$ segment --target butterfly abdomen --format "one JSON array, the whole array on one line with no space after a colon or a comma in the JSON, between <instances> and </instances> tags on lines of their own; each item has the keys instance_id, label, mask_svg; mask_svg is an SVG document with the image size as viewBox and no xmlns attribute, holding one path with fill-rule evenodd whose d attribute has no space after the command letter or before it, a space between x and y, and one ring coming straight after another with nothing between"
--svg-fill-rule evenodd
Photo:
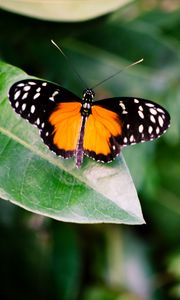
<instances>
[{"instance_id":1,"label":"butterfly abdomen","mask_svg":"<svg viewBox=\"0 0 180 300\"><path fill-rule=\"evenodd\" d=\"M85 125L87 118L86 116L83 116L82 119L81 127L78 141L76 149L76 155L75 153L76 159L76 166L79 168L81 165L83 161L84 152L83 147L84 137Z\"/></svg>"}]
</instances>

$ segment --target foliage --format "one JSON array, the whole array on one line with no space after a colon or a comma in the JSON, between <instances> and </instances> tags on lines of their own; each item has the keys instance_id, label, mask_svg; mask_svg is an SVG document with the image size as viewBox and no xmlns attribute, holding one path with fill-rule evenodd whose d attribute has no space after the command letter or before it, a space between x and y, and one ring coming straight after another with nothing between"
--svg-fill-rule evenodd
<instances>
[{"instance_id":1,"label":"foliage","mask_svg":"<svg viewBox=\"0 0 180 300\"><path fill-rule=\"evenodd\" d=\"M57 82L80 95L82 88L74 75L58 52L49 42L52 38L63 47L65 52L83 77L91 86L135 60L144 57L144 63L123 73L99 88L97 97L124 95L141 97L154 100L167 108L172 116L172 125L167 134L157 141L127 148L123 152L139 193L147 225L133 227L120 225L84 225L60 223L25 211L4 201L0 201L0 222L1 232L0 237L1 283L2 287L1 291L2 299L72 299L93 300L120 299L124 300L139 299L179 299L179 223L180 210L179 199L180 192L179 179L180 174L179 137L180 90L179 83L180 49L179 30L179 10L168 1L162 1L160 5L149 1L132 3L108 16L91 21L73 24L46 22L15 15L1 11L0 16L0 53L1 59L24 70L29 74ZM6 121L11 122L9 114Z\"/></svg>"}]
</instances>

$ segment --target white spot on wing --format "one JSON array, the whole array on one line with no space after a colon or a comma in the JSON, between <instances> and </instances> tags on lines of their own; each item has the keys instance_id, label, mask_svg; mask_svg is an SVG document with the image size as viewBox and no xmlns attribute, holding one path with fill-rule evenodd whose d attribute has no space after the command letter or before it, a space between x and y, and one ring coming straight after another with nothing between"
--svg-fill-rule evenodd
<instances>
[{"instance_id":1,"label":"white spot on wing","mask_svg":"<svg viewBox=\"0 0 180 300\"><path fill-rule=\"evenodd\" d=\"M156 123L155 117L152 115L150 115L150 118L151 122Z\"/></svg>"},{"instance_id":2,"label":"white spot on wing","mask_svg":"<svg viewBox=\"0 0 180 300\"><path fill-rule=\"evenodd\" d=\"M59 91L55 91L49 99L49 100L54 101L54 97L58 94L59 94Z\"/></svg>"},{"instance_id":3,"label":"white spot on wing","mask_svg":"<svg viewBox=\"0 0 180 300\"><path fill-rule=\"evenodd\" d=\"M40 93L36 93L33 97L33 99L35 99L39 97L40 95Z\"/></svg>"},{"instance_id":4,"label":"white spot on wing","mask_svg":"<svg viewBox=\"0 0 180 300\"><path fill-rule=\"evenodd\" d=\"M15 107L18 108L19 104L18 100L17 102L16 100Z\"/></svg>"},{"instance_id":5,"label":"white spot on wing","mask_svg":"<svg viewBox=\"0 0 180 300\"><path fill-rule=\"evenodd\" d=\"M36 92L40 92L41 91L41 87L38 87L36 90Z\"/></svg>"},{"instance_id":6,"label":"white spot on wing","mask_svg":"<svg viewBox=\"0 0 180 300\"><path fill-rule=\"evenodd\" d=\"M37 122L36 120L37 125L40 125L40 118L37 118Z\"/></svg>"},{"instance_id":7,"label":"white spot on wing","mask_svg":"<svg viewBox=\"0 0 180 300\"><path fill-rule=\"evenodd\" d=\"M144 119L144 115L142 111L138 111L138 115L139 113L140 118Z\"/></svg>"},{"instance_id":8,"label":"white spot on wing","mask_svg":"<svg viewBox=\"0 0 180 300\"><path fill-rule=\"evenodd\" d=\"M24 95L22 97L22 99L26 99L28 95L28 92L24 93Z\"/></svg>"},{"instance_id":9,"label":"white spot on wing","mask_svg":"<svg viewBox=\"0 0 180 300\"><path fill-rule=\"evenodd\" d=\"M21 92L19 89L15 94L14 96L14 100L15 100L20 96Z\"/></svg>"},{"instance_id":10,"label":"white spot on wing","mask_svg":"<svg viewBox=\"0 0 180 300\"><path fill-rule=\"evenodd\" d=\"M153 130L153 128L154 127L150 126L148 128L148 133L151 134Z\"/></svg>"},{"instance_id":11,"label":"white spot on wing","mask_svg":"<svg viewBox=\"0 0 180 300\"><path fill-rule=\"evenodd\" d=\"M52 96L55 97L58 93L59 95L59 91L56 90L53 94Z\"/></svg>"},{"instance_id":12,"label":"white spot on wing","mask_svg":"<svg viewBox=\"0 0 180 300\"><path fill-rule=\"evenodd\" d=\"M23 89L24 91L28 91L32 88L28 85L27 85L26 86L25 85Z\"/></svg>"},{"instance_id":13,"label":"white spot on wing","mask_svg":"<svg viewBox=\"0 0 180 300\"><path fill-rule=\"evenodd\" d=\"M26 84L22 83L17 84L18 87L22 87Z\"/></svg>"},{"instance_id":14,"label":"white spot on wing","mask_svg":"<svg viewBox=\"0 0 180 300\"><path fill-rule=\"evenodd\" d=\"M139 100L138 99L134 99L134 103L139 103Z\"/></svg>"},{"instance_id":15,"label":"white spot on wing","mask_svg":"<svg viewBox=\"0 0 180 300\"><path fill-rule=\"evenodd\" d=\"M162 108L157 108L157 111L164 114L165 113L164 110L160 109Z\"/></svg>"},{"instance_id":16,"label":"white spot on wing","mask_svg":"<svg viewBox=\"0 0 180 300\"><path fill-rule=\"evenodd\" d=\"M31 113L33 114L35 111L35 105L32 105L31 108Z\"/></svg>"},{"instance_id":17,"label":"white spot on wing","mask_svg":"<svg viewBox=\"0 0 180 300\"><path fill-rule=\"evenodd\" d=\"M32 81L28 81L28 84L32 85L36 85L36 83Z\"/></svg>"},{"instance_id":18,"label":"white spot on wing","mask_svg":"<svg viewBox=\"0 0 180 300\"><path fill-rule=\"evenodd\" d=\"M134 136L132 134L130 137L130 142L134 142L135 140L134 141Z\"/></svg>"},{"instance_id":19,"label":"white spot on wing","mask_svg":"<svg viewBox=\"0 0 180 300\"><path fill-rule=\"evenodd\" d=\"M161 127L163 127L164 123L164 122L161 116L158 116L158 121Z\"/></svg>"},{"instance_id":20,"label":"white spot on wing","mask_svg":"<svg viewBox=\"0 0 180 300\"><path fill-rule=\"evenodd\" d=\"M26 104L25 102L22 106L22 110L23 112L26 108Z\"/></svg>"},{"instance_id":21,"label":"white spot on wing","mask_svg":"<svg viewBox=\"0 0 180 300\"><path fill-rule=\"evenodd\" d=\"M121 101L120 100L119 104L124 111L126 109L125 104Z\"/></svg>"},{"instance_id":22,"label":"white spot on wing","mask_svg":"<svg viewBox=\"0 0 180 300\"><path fill-rule=\"evenodd\" d=\"M156 129L156 134L159 134L160 132L160 130L158 126Z\"/></svg>"},{"instance_id":23,"label":"white spot on wing","mask_svg":"<svg viewBox=\"0 0 180 300\"><path fill-rule=\"evenodd\" d=\"M139 127L139 132L142 133L144 129L144 126L141 124Z\"/></svg>"},{"instance_id":24,"label":"white spot on wing","mask_svg":"<svg viewBox=\"0 0 180 300\"><path fill-rule=\"evenodd\" d=\"M150 103L145 103L146 106L150 107L154 107L154 104Z\"/></svg>"},{"instance_id":25,"label":"white spot on wing","mask_svg":"<svg viewBox=\"0 0 180 300\"><path fill-rule=\"evenodd\" d=\"M43 82L42 85L42 86L46 86L47 84L47 82Z\"/></svg>"},{"instance_id":26,"label":"white spot on wing","mask_svg":"<svg viewBox=\"0 0 180 300\"><path fill-rule=\"evenodd\" d=\"M157 113L157 111L153 108L151 108L149 109L151 114L156 115Z\"/></svg>"}]
</instances>

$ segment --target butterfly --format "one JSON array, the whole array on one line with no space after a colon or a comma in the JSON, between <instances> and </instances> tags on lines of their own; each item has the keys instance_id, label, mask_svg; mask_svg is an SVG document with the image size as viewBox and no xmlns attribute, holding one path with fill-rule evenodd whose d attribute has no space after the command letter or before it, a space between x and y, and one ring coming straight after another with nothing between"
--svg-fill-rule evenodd
<instances>
[{"instance_id":1,"label":"butterfly","mask_svg":"<svg viewBox=\"0 0 180 300\"><path fill-rule=\"evenodd\" d=\"M161 106L151 101L139 98L129 97L118 97L94 101L95 94L92 89L85 89L81 98L77 97L74 93L56 84L47 81L31 79L26 79L17 82L12 85L9 91L9 100L16 113L20 114L22 118L26 119L32 124L36 125L39 129L40 135L45 144L57 155L66 159L75 156L76 164L78 168L82 165L84 155L89 157L99 162L111 162L120 152L123 147L130 145L155 139L161 136L170 125L170 117L168 112Z\"/></svg>"}]
</instances>

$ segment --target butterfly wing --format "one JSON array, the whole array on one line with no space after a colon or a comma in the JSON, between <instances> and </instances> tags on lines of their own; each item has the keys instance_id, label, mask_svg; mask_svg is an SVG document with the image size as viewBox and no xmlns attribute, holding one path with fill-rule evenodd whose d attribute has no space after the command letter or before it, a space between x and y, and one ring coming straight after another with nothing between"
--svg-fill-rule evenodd
<instances>
[{"instance_id":1,"label":"butterfly wing","mask_svg":"<svg viewBox=\"0 0 180 300\"><path fill-rule=\"evenodd\" d=\"M74 154L80 128L81 120L80 110L81 106L81 99L69 91L55 84L41 80L27 79L14 83L9 91L9 99L14 110L24 118L39 128L41 136L45 144L47 144L49 148L57 154L65 158L73 156Z\"/></svg>"},{"instance_id":2,"label":"butterfly wing","mask_svg":"<svg viewBox=\"0 0 180 300\"><path fill-rule=\"evenodd\" d=\"M107 99L94 102L92 108L92 115L91 120L87 121L85 138L84 142L85 154L97 160L105 162L111 161L115 156L119 154L121 147L129 145L152 140L157 138L163 134L170 125L170 117L168 112L161 106L151 101L139 98L123 97ZM88 135L90 135L91 128L93 128L93 138L88 139ZM104 143L102 146L102 140Z\"/></svg>"},{"instance_id":3,"label":"butterfly wing","mask_svg":"<svg viewBox=\"0 0 180 300\"><path fill-rule=\"evenodd\" d=\"M85 130L83 146L84 150L84 154L96 160L96 161L107 162L112 161L115 157L115 156L119 154L120 150L120 146L118 142L122 134L122 130L121 121L117 113L105 108L95 104L92 108L92 114L87 118Z\"/></svg>"}]
</instances>

